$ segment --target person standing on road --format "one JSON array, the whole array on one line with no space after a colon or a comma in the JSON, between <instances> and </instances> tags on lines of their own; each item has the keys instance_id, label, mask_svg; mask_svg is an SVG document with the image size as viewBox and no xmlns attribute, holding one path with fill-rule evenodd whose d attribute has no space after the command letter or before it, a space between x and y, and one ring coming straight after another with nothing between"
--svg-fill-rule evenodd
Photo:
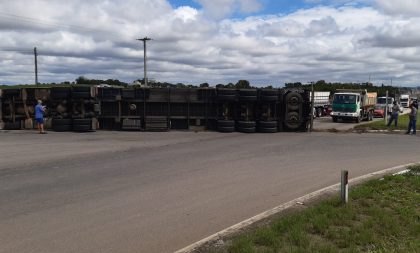
<instances>
[{"instance_id":1,"label":"person standing on road","mask_svg":"<svg viewBox=\"0 0 420 253\"><path fill-rule=\"evenodd\" d=\"M408 129L406 133L406 134L410 134L412 128L413 132L412 133L414 136L416 133L416 127L417 113L418 111L414 103L411 103L410 106L411 112L410 110L409 117L410 121L409 122Z\"/></svg>"},{"instance_id":2,"label":"person standing on road","mask_svg":"<svg viewBox=\"0 0 420 253\"><path fill-rule=\"evenodd\" d=\"M402 111L396 101L393 102L393 103L391 116L387 125L388 128L392 123L393 119L395 122L395 127L397 127L398 121L398 116L400 111L402 114Z\"/></svg>"},{"instance_id":3,"label":"person standing on road","mask_svg":"<svg viewBox=\"0 0 420 253\"><path fill-rule=\"evenodd\" d=\"M36 119L38 129L40 134L44 134L46 133L44 130L44 118L45 108L42 104L42 101L40 100L38 100L38 104L35 107L35 121Z\"/></svg>"}]
</instances>

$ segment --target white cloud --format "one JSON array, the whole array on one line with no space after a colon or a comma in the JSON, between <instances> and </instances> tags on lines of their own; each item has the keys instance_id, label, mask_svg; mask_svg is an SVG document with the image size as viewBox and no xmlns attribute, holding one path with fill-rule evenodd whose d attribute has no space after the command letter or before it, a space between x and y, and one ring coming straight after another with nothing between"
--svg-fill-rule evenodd
<instances>
[{"instance_id":1,"label":"white cloud","mask_svg":"<svg viewBox=\"0 0 420 253\"><path fill-rule=\"evenodd\" d=\"M386 12L390 14L393 14L411 16L418 17L420 14L420 1L418 0L404 0L400 1L390 0L375 0L378 7L382 9Z\"/></svg>"},{"instance_id":2,"label":"white cloud","mask_svg":"<svg viewBox=\"0 0 420 253\"><path fill-rule=\"evenodd\" d=\"M367 81L370 75L375 83L380 83L393 77L395 84L414 85L420 77L418 71L420 54L419 37L420 21L417 17L397 15L391 15L373 7L316 7L297 11L288 15L250 16L244 19L210 19L208 13L217 6L226 6L225 14L240 10L252 11L260 8L257 1L237 1L231 0L203 1L204 11L185 6L174 9L165 1L132 0L126 1L35 1L18 0L0 2L0 49L26 49L26 52L0 51L0 83L33 83L33 56L30 50L37 45L39 53L40 82L58 82L76 79L80 74L90 78L107 79L112 78L130 82L143 76L142 67L143 46L136 38L146 36L154 38L148 44L149 76L159 81L195 83L208 82L212 84L234 82L240 79L248 79L254 84L273 84L278 86L291 81L315 81L321 79L329 81Z\"/></svg>"}]
</instances>

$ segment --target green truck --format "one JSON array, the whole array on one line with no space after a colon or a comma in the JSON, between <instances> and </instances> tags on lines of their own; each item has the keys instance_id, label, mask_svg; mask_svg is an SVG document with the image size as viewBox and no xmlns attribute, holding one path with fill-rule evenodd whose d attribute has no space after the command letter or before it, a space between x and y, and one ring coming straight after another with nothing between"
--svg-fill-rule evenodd
<instances>
[{"instance_id":1,"label":"green truck","mask_svg":"<svg viewBox=\"0 0 420 253\"><path fill-rule=\"evenodd\" d=\"M373 120L374 112L374 107L376 103L377 97L377 92L367 92L367 90L337 90L333 98L331 115L333 122L338 122L339 119L346 120L350 120L354 121L358 123L363 120L369 121Z\"/></svg>"}]
</instances>

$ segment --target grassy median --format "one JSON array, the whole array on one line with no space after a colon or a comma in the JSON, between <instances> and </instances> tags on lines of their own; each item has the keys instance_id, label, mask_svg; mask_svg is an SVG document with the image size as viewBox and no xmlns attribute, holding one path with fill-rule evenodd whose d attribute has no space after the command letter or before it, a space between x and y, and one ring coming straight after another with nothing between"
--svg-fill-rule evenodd
<instances>
[{"instance_id":1,"label":"grassy median","mask_svg":"<svg viewBox=\"0 0 420 253\"><path fill-rule=\"evenodd\" d=\"M408 130L409 118L408 114L403 114L405 115L399 115L398 121L398 125L396 128L395 125L394 121L389 128L388 126L387 128L386 124L384 120L380 120L363 124L358 125L354 128L357 130L387 130L385 129L392 130ZM420 117L419 115L416 124L416 129L420 129L420 120L419 122ZM420 115L420 111L419 114Z\"/></svg>"},{"instance_id":2,"label":"grassy median","mask_svg":"<svg viewBox=\"0 0 420 253\"><path fill-rule=\"evenodd\" d=\"M349 203L345 205L341 204L338 198L328 199L302 211L282 217L266 226L254 229L225 242L222 247L214 247L204 251L215 253L263 253L286 252L399 252L419 252L420 244L420 165L410 167L410 173L392 176L387 176L383 179L370 181L351 190L349 194Z\"/></svg>"}]
</instances>

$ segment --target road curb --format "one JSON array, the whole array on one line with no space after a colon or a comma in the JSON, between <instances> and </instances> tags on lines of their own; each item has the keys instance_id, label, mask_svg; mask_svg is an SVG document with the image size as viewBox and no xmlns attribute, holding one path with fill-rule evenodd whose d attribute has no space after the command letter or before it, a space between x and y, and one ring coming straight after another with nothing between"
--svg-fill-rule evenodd
<instances>
[{"instance_id":1,"label":"road curb","mask_svg":"<svg viewBox=\"0 0 420 253\"><path fill-rule=\"evenodd\" d=\"M340 130L333 128L329 128L331 129L313 129L313 132L322 132L341 133L383 133L390 133L388 134L397 133L401 133L406 131L397 129L396 130L384 129L356 129Z\"/></svg>"},{"instance_id":2,"label":"road curb","mask_svg":"<svg viewBox=\"0 0 420 253\"><path fill-rule=\"evenodd\" d=\"M243 229L257 222L283 211L296 205L300 205L323 194L334 193L339 191L340 187L340 183L335 184L313 192L285 203L238 223L203 239L174 252L175 253L190 253L202 246L209 243L214 242L220 239L230 235ZM349 180L349 185L354 186L370 179L378 178L388 174L401 172L405 170L410 166L419 163L411 163L393 167L354 178Z\"/></svg>"}]
</instances>

